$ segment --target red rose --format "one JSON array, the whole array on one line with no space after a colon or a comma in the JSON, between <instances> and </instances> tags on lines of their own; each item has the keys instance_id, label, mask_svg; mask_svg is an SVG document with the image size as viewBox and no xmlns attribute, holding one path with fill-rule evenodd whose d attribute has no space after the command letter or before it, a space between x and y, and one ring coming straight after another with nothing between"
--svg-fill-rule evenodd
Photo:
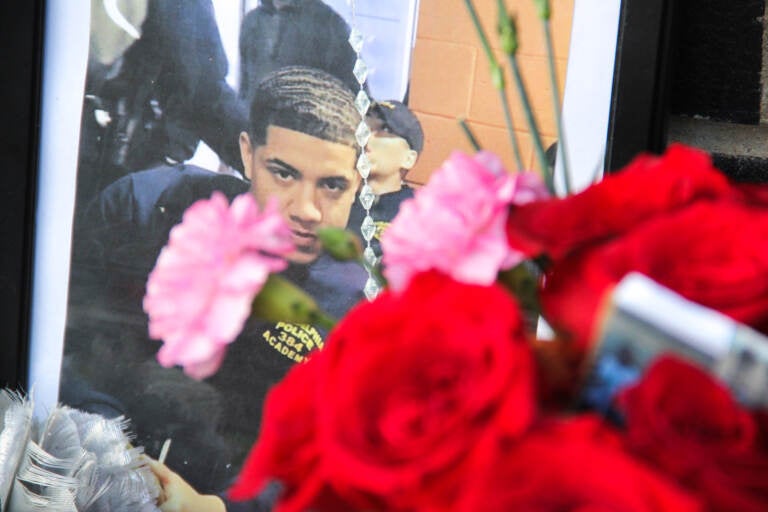
<instances>
[{"instance_id":1,"label":"red rose","mask_svg":"<svg viewBox=\"0 0 768 512\"><path fill-rule=\"evenodd\" d=\"M765 184L745 183L739 183L734 185L737 191L739 200L744 203L760 207L764 207L768 206L768 188Z\"/></svg>"},{"instance_id":2,"label":"red rose","mask_svg":"<svg viewBox=\"0 0 768 512\"><path fill-rule=\"evenodd\" d=\"M622 236L602 244L588 247L554 264L548 273L541 297L543 311L554 326L569 333L583 346L592 338L598 317L599 307L606 293L629 272L640 272L693 301L717 310L768 333L768 214L768 210L753 208L733 202L711 202L701 201L685 209L654 218Z\"/></svg>"},{"instance_id":3,"label":"red rose","mask_svg":"<svg viewBox=\"0 0 768 512\"><path fill-rule=\"evenodd\" d=\"M753 412L753 418L757 427L757 431L758 443L760 447L764 452L768 453L768 409L761 409Z\"/></svg>"},{"instance_id":4,"label":"red rose","mask_svg":"<svg viewBox=\"0 0 768 512\"><path fill-rule=\"evenodd\" d=\"M727 389L706 372L682 360L672 357L660 357L648 370L643 379L620 394L619 403L627 421L626 438L633 450L649 459L676 477L684 477L698 470L701 465L716 457L749 453L755 447L756 429L751 415L737 404Z\"/></svg>"},{"instance_id":5,"label":"red rose","mask_svg":"<svg viewBox=\"0 0 768 512\"><path fill-rule=\"evenodd\" d=\"M628 231L654 217L683 208L699 200L732 197L736 194L725 177L713 167L709 156L704 152L675 143L660 157L644 155L637 158L620 172L606 176L603 180L580 193L565 198L539 201L514 208L508 218L507 229L508 239L512 248L533 256L543 253L556 260L587 245L604 241Z\"/></svg>"},{"instance_id":6,"label":"red rose","mask_svg":"<svg viewBox=\"0 0 768 512\"><path fill-rule=\"evenodd\" d=\"M482 510L488 512L506 512L511 510L527 512L568 511L600 512L685 511L703 510L695 498L633 458L624 451L617 433L603 424L597 416L586 415L570 420L553 422L538 428L519 441L499 448L496 463L475 473L467 484L470 490L465 494L466 501L461 510Z\"/></svg>"},{"instance_id":7,"label":"red rose","mask_svg":"<svg viewBox=\"0 0 768 512\"><path fill-rule=\"evenodd\" d=\"M768 461L764 452L756 452L733 457L721 457L702 467L695 482L695 487L706 501L709 509L714 512L763 512L768 510Z\"/></svg>"},{"instance_id":8,"label":"red rose","mask_svg":"<svg viewBox=\"0 0 768 512\"><path fill-rule=\"evenodd\" d=\"M336 490L359 509L419 509L419 503L445 509L476 461L489 453L485 450L500 435L516 437L524 432L531 423L534 411L532 354L525 335L524 323L515 300L498 285L487 287L458 283L439 273L431 272L419 275L401 295L385 293L371 303L359 306L333 331L317 362L319 366L318 396L325 398L319 409L318 435L323 457L322 474Z\"/></svg>"},{"instance_id":9,"label":"red rose","mask_svg":"<svg viewBox=\"0 0 768 512\"><path fill-rule=\"evenodd\" d=\"M651 462L686 486L701 494L712 510L767 510L768 504L768 459L757 443L757 429L752 415L736 403L727 389L706 372L684 361L671 357L662 357L653 364L640 382L622 392L618 402L626 417L626 443L631 450Z\"/></svg>"},{"instance_id":10,"label":"red rose","mask_svg":"<svg viewBox=\"0 0 768 512\"><path fill-rule=\"evenodd\" d=\"M351 311L331 334L323 350L301 366L294 368L269 396L263 423L263 431L240 481L248 487L246 472L253 467L260 483L270 476L280 479L285 486L280 510L385 510L446 509L471 468L493 453L489 449L500 436L517 437L528 429L535 411L532 358L518 305L500 286L485 287L458 283L441 274L432 272L417 276L400 296L387 291L370 303L363 303Z\"/></svg>"}]
</instances>

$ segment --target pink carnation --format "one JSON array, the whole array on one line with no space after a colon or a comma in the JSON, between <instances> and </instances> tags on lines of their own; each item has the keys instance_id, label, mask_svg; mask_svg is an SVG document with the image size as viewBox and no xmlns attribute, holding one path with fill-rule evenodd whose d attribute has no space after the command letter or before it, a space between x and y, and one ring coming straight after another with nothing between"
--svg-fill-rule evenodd
<instances>
[{"instance_id":1,"label":"pink carnation","mask_svg":"<svg viewBox=\"0 0 768 512\"><path fill-rule=\"evenodd\" d=\"M505 225L510 204L520 204L549 197L542 180L533 172L508 173L497 156L487 151L478 152L473 158L456 150L432 176L428 184L417 191L414 198L404 201L398 214L382 235L384 274L393 290L403 290L414 274L434 268L452 276L455 280L471 284L489 285L494 281L500 269L508 269L524 259L523 254L509 248L505 232Z\"/></svg>"},{"instance_id":2,"label":"pink carnation","mask_svg":"<svg viewBox=\"0 0 768 512\"><path fill-rule=\"evenodd\" d=\"M250 313L252 302L271 273L283 270L288 264L283 258L293 250L289 229L277 209L277 204L271 201L261 213L250 193L237 196L230 206L226 197L220 192L214 192L210 199L199 200L185 211L182 222L171 230L168 244L161 252L148 280L143 306L149 317L149 336L164 341L156 359L165 367L181 365L189 376L200 380L215 373L223 359L227 345L237 337Z\"/></svg>"}]
</instances>

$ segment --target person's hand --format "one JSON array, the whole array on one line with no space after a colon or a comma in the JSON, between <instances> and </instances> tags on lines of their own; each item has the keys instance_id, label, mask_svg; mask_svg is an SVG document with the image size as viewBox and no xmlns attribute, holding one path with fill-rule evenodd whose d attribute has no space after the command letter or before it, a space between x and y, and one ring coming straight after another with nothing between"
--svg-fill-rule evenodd
<instances>
[{"instance_id":1,"label":"person's hand","mask_svg":"<svg viewBox=\"0 0 768 512\"><path fill-rule=\"evenodd\" d=\"M227 512L223 501L217 496L200 494L180 476L171 470L165 465L149 458L149 466L158 479L162 489L158 505L162 512Z\"/></svg>"}]
</instances>

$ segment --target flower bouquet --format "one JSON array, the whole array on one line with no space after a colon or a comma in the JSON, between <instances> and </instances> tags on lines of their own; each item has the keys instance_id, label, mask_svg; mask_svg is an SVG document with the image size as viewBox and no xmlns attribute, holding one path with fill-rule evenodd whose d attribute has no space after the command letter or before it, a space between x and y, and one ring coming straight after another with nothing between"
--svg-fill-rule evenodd
<instances>
[{"instance_id":1,"label":"flower bouquet","mask_svg":"<svg viewBox=\"0 0 768 512\"><path fill-rule=\"evenodd\" d=\"M385 271L391 288L371 302L359 305L334 328L324 349L291 371L267 398L261 435L231 493L233 498L250 499L271 479L283 484L279 510L567 510L583 507L608 510L761 510L768 504L766 413L743 407L721 380L689 361L668 355L656 359L641 378L622 388L612 400L613 417L574 407L584 367L598 335L605 299L625 275L638 271L687 297L765 332L768 262L760 243L768 236L764 189L730 184L699 150L674 145L662 157L642 156L622 171L568 198L538 199L542 188L522 186L528 176L499 174L488 153L472 158L457 153L403 209L383 238ZM504 274L526 257L545 263L538 291L541 310L558 335L555 341L537 341ZM471 177L482 176L496 193L473 198L459 192ZM432 235L422 250L415 226L423 226L434 234L449 225L461 228L442 239ZM432 225L417 215L428 204Z\"/></svg>"},{"instance_id":2,"label":"flower bouquet","mask_svg":"<svg viewBox=\"0 0 768 512\"><path fill-rule=\"evenodd\" d=\"M359 304L333 327L323 349L292 369L267 397L260 435L229 495L234 500L253 499L273 481L281 486L276 511L610 510L767 510L768 500L768 416L752 403L745 405L712 370L677 352L657 357L611 395L608 411L589 408L579 398L602 338L612 292L625 276L638 272L691 301L768 334L768 188L728 182L703 151L675 144L662 156L640 155L627 167L580 192L558 198L529 106L524 104L543 174L507 171L493 153L483 150L472 156L456 152L402 208L382 237L384 292L372 301ZM181 364L196 378L213 373L250 312L294 321L331 323L310 301L276 282L268 273L280 269L279 256L286 251L284 231L275 216L239 199L230 207L217 196L188 212L150 278L146 303L152 332L165 340L160 363ZM528 100L515 63L516 27L500 0L500 32L523 103ZM175 310L164 293L186 287L191 278L202 292ZM336 253L355 253L355 244L339 233L329 233L325 244ZM184 234L186 229L208 232L210 225L238 231L216 240ZM187 265L174 247L200 257L216 247L214 259ZM553 329L555 339L537 340L536 325L540 314ZM488 51L495 83L503 93L501 68ZM536 1L546 30L550 3ZM266 245L252 246L254 229ZM179 325L180 309L190 314Z\"/></svg>"}]
</instances>

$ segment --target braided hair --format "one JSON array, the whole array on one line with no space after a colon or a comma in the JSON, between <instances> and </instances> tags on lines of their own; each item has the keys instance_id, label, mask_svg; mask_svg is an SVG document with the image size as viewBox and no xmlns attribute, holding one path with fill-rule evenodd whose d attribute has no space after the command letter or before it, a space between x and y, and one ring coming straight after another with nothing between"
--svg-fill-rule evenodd
<instances>
[{"instance_id":1,"label":"braided hair","mask_svg":"<svg viewBox=\"0 0 768 512\"><path fill-rule=\"evenodd\" d=\"M254 146L266 144L267 127L271 125L293 130L328 141L354 147L359 153L360 149L355 138L355 129L362 119L354 104L354 95L340 80L321 70L302 66L288 66L275 71L266 76L257 87L250 109L249 135Z\"/></svg>"}]
</instances>

